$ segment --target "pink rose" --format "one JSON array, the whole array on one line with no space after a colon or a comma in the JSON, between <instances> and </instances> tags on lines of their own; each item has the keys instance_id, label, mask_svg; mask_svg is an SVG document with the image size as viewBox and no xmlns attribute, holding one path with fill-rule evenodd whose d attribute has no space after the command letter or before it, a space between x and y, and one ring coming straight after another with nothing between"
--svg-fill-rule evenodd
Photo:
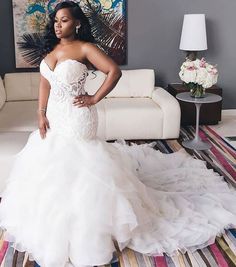
<instances>
[{"instance_id":1,"label":"pink rose","mask_svg":"<svg viewBox=\"0 0 236 267\"><path fill-rule=\"evenodd\" d=\"M188 70L192 71L198 69L194 66L188 66L187 69Z\"/></svg>"}]
</instances>

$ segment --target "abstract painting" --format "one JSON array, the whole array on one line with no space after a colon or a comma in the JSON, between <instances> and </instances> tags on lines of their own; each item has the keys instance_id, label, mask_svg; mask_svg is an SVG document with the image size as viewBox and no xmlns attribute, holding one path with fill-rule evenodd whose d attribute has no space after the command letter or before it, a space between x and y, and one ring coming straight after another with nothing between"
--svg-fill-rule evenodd
<instances>
[{"instance_id":1,"label":"abstract painting","mask_svg":"<svg viewBox=\"0 0 236 267\"><path fill-rule=\"evenodd\" d=\"M127 63L127 19L126 0L77 0L80 6L89 20L92 30L93 35L97 42L98 47L102 49L107 54L119 65L123 65ZM36 49L42 39L43 33L48 20L48 16L57 4L63 1L53 0L12 0L13 4L14 33L15 47L15 59L17 68L29 68L38 67L39 61L35 54Z\"/></svg>"}]
</instances>

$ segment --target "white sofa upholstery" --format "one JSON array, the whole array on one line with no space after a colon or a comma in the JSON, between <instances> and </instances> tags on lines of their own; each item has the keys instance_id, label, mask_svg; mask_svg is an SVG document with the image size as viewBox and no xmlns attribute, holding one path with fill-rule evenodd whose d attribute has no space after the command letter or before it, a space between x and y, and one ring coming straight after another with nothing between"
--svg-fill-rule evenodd
<instances>
[{"instance_id":1,"label":"white sofa upholstery","mask_svg":"<svg viewBox=\"0 0 236 267\"><path fill-rule=\"evenodd\" d=\"M98 112L98 118L99 122L97 135L104 140L112 140L121 138L129 140L140 139L163 139L176 138L179 136L180 122L180 109L177 100L161 87L155 87L155 79L154 70L150 69L139 69L135 70L122 70L122 76L116 86L106 97L96 104ZM8 172L8 168L10 157L17 153L25 144L29 135L32 131L37 129L37 105L39 81L40 75L35 72L28 72L26 73L9 73L5 75L4 82L0 79L0 182L0 192L4 186L2 181ZM90 94L94 93L99 89L105 78L105 74L99 71L89 71L85 86L86 91Z\"/></svg>"}]
</instances>

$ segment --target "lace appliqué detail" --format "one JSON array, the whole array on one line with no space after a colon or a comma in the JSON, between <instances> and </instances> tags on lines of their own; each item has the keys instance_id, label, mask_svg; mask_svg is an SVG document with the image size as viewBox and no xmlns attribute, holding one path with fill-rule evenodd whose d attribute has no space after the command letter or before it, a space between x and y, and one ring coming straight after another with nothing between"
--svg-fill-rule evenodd
<instances>
[{"instance_id":1,"label":"lace appliqu\u00e9 detail","mask_svg":"<svg viewBox=\"0 0 236 267\"><path fill-rule=\"evenodd\" d=\"M86 80L87 74L87 70L84 70L82 74L78 79L79 80L67 83L66 83L60 79L58 79L56 75L52 75L51 82L51 89L50 94L53 99L58 102L62 102L70 100L70 101L76 96L83 94L85 94L84 85Z\"/></svg>"},{"instance_id":2,"label":"lace appliqu\u00e9 detail","mask_svg":"<svg viewBox=\"0 0 236 267\"><path fill-rule=\"evenodd\" d=\"M98 116L96 106L83 107L73 106L74 97L85 93L84 86L88 72L84 65L78 62L80 64L70 61L60 65L55 72L51 72L50 79L51 88L47 108L47 117L49 121L51 130L61 135L68 137L74 137L80 140L85 140L92 139L96 137L98 122Z\"/></svg>"}]
</instances>

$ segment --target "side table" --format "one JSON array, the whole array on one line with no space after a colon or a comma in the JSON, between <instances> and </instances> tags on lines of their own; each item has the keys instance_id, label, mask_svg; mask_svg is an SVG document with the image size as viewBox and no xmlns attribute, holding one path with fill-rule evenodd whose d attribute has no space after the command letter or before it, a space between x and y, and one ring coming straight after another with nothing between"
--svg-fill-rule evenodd
<instances>
[{"instance_id":1,"label":"side table","mask_svg":"<svg viewBox=\"0 0 236 267\"><path fill-rule=\"evenodd\" d=\"M211 146L211 144L207 142L201 140L201 138L199 135L199 120L200 108L202 104L213 103L218 102L222 100L222 97L218 95L210 93L206 93L204 97L202 98L197 98L191 97L189 92L185 92L175 95L178 100L190 103L194 103L196 108L196 130L194 139L192 140L183 141L182 143L184 147L192 149L201 150L209 149Z\"/></svg>"},{"instance_id":2,"label":"side table","mask_svg":"<svg viewBox=\"0 0 236 267\"><path fill-rule=\"evenodd\" d=\"M199 124L202 125L216 125L221 119L222 105L222 101L218 101L220 102L206 104L201 107L201 112L199 118ZM180 106L181 110L181 125L195 125L196 111L195 106L190 103L179 101ZM189 89L181 83L169 83L167 89L169 93L175 97L179 93L185 92L189 92ZM211 93L222 96L223 91L222 88L217 85L214 85L210 88L206 88L206 93Z\"/></svg>"}]
</instances>

